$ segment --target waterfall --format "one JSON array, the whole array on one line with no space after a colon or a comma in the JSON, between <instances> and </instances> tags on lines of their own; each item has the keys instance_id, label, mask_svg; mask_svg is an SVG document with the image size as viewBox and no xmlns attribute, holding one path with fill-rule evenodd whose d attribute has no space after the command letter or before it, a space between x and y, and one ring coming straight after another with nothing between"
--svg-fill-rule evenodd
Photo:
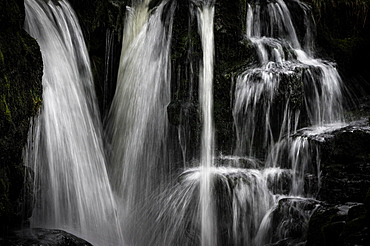
<instances>
[{"instance_id":1,"label":"waterfall","mask_svg":"<svg viewBox=\"0 0 370 246\"><path fill-rule=\"evenodd\" d=\"M112 185L120 205L120 209L127 231L131 231L130 226L138 220L133 214L142 212L140 206L144 204L165 186L169 177L169 169L167 155L167 149L168 121L166 108L170 101L170 71L169 60L173 10L174 4L164 1L154 9L149 9L149 1L134 2L128 9L123 36L121 56L116 89L112 104L106 120L106 129L109 151L109 174ZM170 7L165 14L164 10L168 3Z\"/></svg>"},{"instance_id":2,"label":"waterfall","mask_svg":"<svg viewBox=\"0 0 370 246\"><path fill-rule=\"evenodd\" d=\"M99 121L99 116L90 66L89 57L77 19L71 7L67 1L55 1L25 0L26 13L25 28L39 43L44 64L43 87L43 105L39 116L35 120L29 141L29 148L26 155L26 160L35 173L34 182L36 198L35 207L31 220L31 227L60 228L87 239L93 243L104 245L114 245L121 244L121 233L117 219L116 208L106 169L106 163L102 139L102 127Z\"/></svg>"},{"instance_id":3,"label":"waterfall","mask_svg":"<svg viewBox=\"0 0 370 246\"><path fill-rule=\"evenodd\" d=\"M314 57L310 7L298 1L264 1L254 0L247 3L245 41L257 50L255 62L236 75L232 111L236 134L234 155L224 156L215 154L215 132L213 119L214 41L214 18L217 5L214 0L189 0L190 14L197 17L202 55L199 68L199 114L201 119L200 156L192 156L192 163L186 163L186 148L182 135L187 131L178 128L178 139L171 139L167 110L171 97L171 48L172 30L177 4L174 0L132 0L126 11L116 88L111 104L108 95L103 96L104 119L102 124L98 110L89 59L77 18L67 1L25 0L26 16L25 28L40 44L44 64L43 91L43 106L30 131L26 155L27 163L35 172L35 207L32 217L32 227L62 228L97 245L200 245L204 246L227 245L276 245L283 240L292 246L304 243L308 220L316 204L315 196L320 185L320 150L309 141L315 134L330 131L343 124L342 82L334 64ZM307 32L297 32L290 10L292 6L304 14L302 22ZM184 160L182 167L171 159L172 143L177 142L183 152ZM107 33L107 54L105 65L111 73L110 62L112 52L113 33ZM104 84L104 91L112 92L111 85ZM108 84L112 75L107 73L104 82ZM185 113L180 117L192 117ZM195 82L198 77L191 75Z\"/></svg>"},{"instance_id":4,"label":"waterfall","mask_svg":"<svg viewBox=\"0 0 370 246\"><path fill-rule=\"evenodd\" d=\"M237 133L237 154L261 157L267 154L268 150L283 136L294 133L299 126L316 125L317 126L343 121L342 92L342 82L338 73L333 64L310 56L311 52L309 45L301 45L293 24L289 9L283 0L279 0L263 5L258 2L248 4L246 37L256 48L258 56L258 65L249 68L238 76L235 93L235 103L233 111ZM302 3L296 3L307 15L308 6ZM311 43L310 38L303 38L307 43ZM301 46L305 46L307 50L303 50Z\"/></svg>"},{"instance_id":5,"label":"waterfall","mask_svg":"<svg viewBox=\"0 0 370 246\"><path fill-rule=\"evenodd\" d=\"M310 17L310 8L305 4L297 1L289 2L290 7L282 0L265 3L257 0L247 4L246 32L245 39L253 45L257 54L256 62L238 75L236 81L233 114L237 137L235 154L244 158L261 160L252 166L246 166L251 170L257 167L263 177L272 198L260 203L265 206L263 219L259 221L259 229L254 231L252 226L248 230L253 233L251 237L251 245L262 245L288 238L298 226L302 234L300 239L295 239L290 243L297 244L302 243L310 214L302 211L302 207L309 206L315 202L309 197L314 197L320 185L320 154L317 146L311 146L308 137L319 131L323 132L343 125L342 82L334 64L313 57L314 51L312 44ZM298 36L289 10L292 5L303 13L304 23L307 32ZM230 164L242 167L246 165L240 161ZM253 210L254 217L261 210ZM296 226L294 221L298 218L300 225Z\"/></svg>"},{"instance_id":6,"label":"waterfall","mask_svg":"<svg viewBox=\"0 0 370 246\"><path fill-rule=\"evenodd\" d=\"M213 20L214 16L214 8L213 3L205 3L201 6L197 7L198 12L197 15L198 19L199 33L201 37L203 56L200 71L199 99L202 112L202 119L203 123L202 127L201 144L201 155L200 166L201 170L200 185L201 227L201 246L217 246L216 238L217 232L213 205L214 207L212 192L212 174L211 170L214 165L213 161L214 155L214 137L213 114L213 70L214 48Z\"/></svg>"}]
</instances>

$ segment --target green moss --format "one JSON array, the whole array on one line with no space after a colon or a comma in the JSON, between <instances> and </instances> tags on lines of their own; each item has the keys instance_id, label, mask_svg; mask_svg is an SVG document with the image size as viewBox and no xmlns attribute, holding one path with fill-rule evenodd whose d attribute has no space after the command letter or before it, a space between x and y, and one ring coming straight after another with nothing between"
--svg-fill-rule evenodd
<instances>
[{"instance_id":1,"label":"green moss","mask_svg":"<svg viewBox=\"0 0 370 246\"><path fill-rule=\"evenodd\" d=\"M348 37L344 39L334 39L333 41L336 45L336 47L344 51L349 50L347 51L351 51L356 44L356 39L351 37Z\"/></svg>"},{"instance_id":2,"label":"green moss","mask_svg":"<svg viewBox=\"0 0 370 246\"><path fill-rule=\"evenodd\" d=\"M3 64L5 63L4 56L2 52L1 51L0 49L0 63Z\"/></svg>"},{"instance_id":3,"label":"green moss","mask_svg":"<svg viewBox=\"0 0 370 246\"><path fill-rule=\"evenodd\" d=\"M18 0L5 0L0 2L0 117L0 185L0 234L2 233L2 229L20 223L21 217L19 206L22 200L21 191L23 187L23 173L22 169L23 163L22 156L22 152L27 140L30 118L35 115L41 104L42 92L42 75L43 69L40 49L36 41L32 38L23 30L24 16L24 1Z\"/></svg>"},{"instance_id":4,"label":"green moss","mask_svg":"<svg viewBox=\"0 0 370 246\"><path fill-rule=\"evenodd\" d=\"M0 105L1 111L2 111L4 116L6 117L7 121L11 122L12 120L11 114L8 104L7 104L5 95L1 95L1 101L0 103L1 107Z\"/></svg>"},{"instance_id":5,"label":"green moss","mask_svg":"<svg viewBox=\"0 0 370 246\"><path fill-rule=\"evenodd\" d=\"M32 95L32 99L34 104L33 107L33 111L35 115L39 110L41 107L42 103L42 99L38 92L34 90L30 90L30 94Z\"/></svg>"}]
</instances>

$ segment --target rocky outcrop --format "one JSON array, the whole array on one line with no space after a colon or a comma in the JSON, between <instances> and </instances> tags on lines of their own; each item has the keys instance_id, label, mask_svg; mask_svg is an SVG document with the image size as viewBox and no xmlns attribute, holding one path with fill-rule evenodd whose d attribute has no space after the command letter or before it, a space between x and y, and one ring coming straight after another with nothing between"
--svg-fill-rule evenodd
<instances>
[{"instance_id":1,"label":"rocky outcrop","mask_svg":"<svg viewBox=\"0 0 370 246\"><path fill-rule=\"evenodd\" d=\"M23 30L24 16L24 8L23 1L19 0L4 0L0 2L0 233L6 233L10 227L19 225L24 217L22 213L22 207L30 207L30 199L29 192L31 188L24 188L23 183L26 171L23 166L22 151L26 143L31 117L37 113L41 105L42 95L42 81L41 83L43 65L42 64L41 54L37 42L32 38Z\"/></svg>"},{"instance_id":2,"label":"rocky outcrop","mask_svg":"<svg viewBox=\"0 0 370 246\"><path fill-rule=\"evenodd\" d=\"M370 186L370 128L365 119L353 125L348 126L320 136L315 137L321 140L316 143L320 146L321 158L321 186L317 199L333 204L342 204L348 202L363 202L368 190Z\"/></svg>"},{"instance_id":3,"label":"rocky outcrop","mask_svg":"<svg viewBox=\"0 0 370 246\"><path fill-rule=\"evenodd\" d=\"M370 189L363 204L361 203L347 203L342 205L332 206L322 206L316 210L309 220L309 227L307 235L307 246L328 246L332 245L341 246L362 245L365 246L370 244L370 205L369 201L370 197Z\"/></svg>"},{"instance_id":4,"label":"rocky outcrop","mask_svg":"<svg viewBox=\"0 0 370 246\"><path fill-rule=\"evenodd\" d=\"M317 246L336 245L340 246L359 245L370 245L370 226L369 222L370 210L369 202L370 196L370 127L366 119L336 130L311 137L311 143L319 146L321 155L321 185L317 198L323 201L310 218L306 245L311 246Z\"/></svg>"},{"instance_id":5,"label":"rocky outcrop","mask_svg":"<svg viewBox=\"0 0 370 246\"><path fill-rule=\"evenodd\" d=\"M38 228L33 229L29 229L20 231L16 231L9 234L6 238L0 239L0 245L11 245L15 246L28 245L38 245L61 246L66 246L64 245L73 246L91 246L90 243L71 234L61 230L44 229Z\"/></svg>"}]
</instances>

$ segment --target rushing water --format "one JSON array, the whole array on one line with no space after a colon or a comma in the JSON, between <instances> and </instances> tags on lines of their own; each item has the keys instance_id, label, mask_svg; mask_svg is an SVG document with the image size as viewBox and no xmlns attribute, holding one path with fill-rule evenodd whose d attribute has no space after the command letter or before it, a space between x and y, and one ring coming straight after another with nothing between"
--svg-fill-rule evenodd
<instances>
[{"instance_id":1,"label":"rushing water","mask_svg":"<svg viewBox=\"0 0 370 246\"><path fill-rule=\"evenodd\" d=\"M161 184L166 182L168 175L166 144L168 123L166 107L169 103L169 50L170 46L172 18L170 13L169 25L165 26L161 19L166 2L164 2L151 14L147 4L151 1L135 2L128 12L125 25L120 63L116 90L106 122L106 129L109 145L109 157L110 163L109 170L111 182L115 191L119 198L121 206L129 213L154 192Z\"/></svg>"},{"instance_id":2,"label":"rushing water","mask_svg":"<svg viewBox=\"0 0 370 246\"><path fill-rule=\"evenodd\" d=\"M201 165L200 190L201 222L201 242L203 246L216 246L217 244L216 237L217 233L215 220L214 207L212 192L212 175L211 168L215 165L213 164L214 152L214 137L213 114L213 70L214 48L213 20L214 16L214 8L213 3L207 3L202 6L198 7L198 19L199 31L202 41L203 59L200 71L200 83L199 88L200 104L202 111L202 119L203 121L201 143L201 157L200 161Z\"/></svg>"},{"instance_id":3,"label":"rushing water","mask_svg":"<svg viewBox=\"0 0 370 246\"><path fill-rule=\"evenodd\" d=\"M179 170L171 161L167 107L170 103L171 61L170 57L173 20L177 1L159 1L154 8L150 0L132 1L126 12L120 61L114 98L104 120L104 131L98 112L88 55L76 16L67 1L26 0L26 30L40 43L44 64L43 91L44 105L31 130L26 155L29 166L35 171L35 208L32 218L32 226L64 229L99 245L200 245L204 246L227 245L265 245L284 240L296 245L304 243L308 220L316 204L314 198L320 183L320 167L319 148L311 146L308 136L342 126L342 84L334 64L315 58L311 34L313 26L309 6L297 1L290 2L303 13L306 34L297 35L288 5L282 0L272 2L252 1L246 5L247 11L245 41L253 45L257 52L256 62L237 76L233 102L233 114L236 133L235 156L216 156L214 142L215 137L213 120L214 24L215 1L191 0L189 10L197 19L203 57L199 67L199 111L201 122L201 148L199 156L192 156L196 160ZM107 52L111 53L111 34L107 33ZM104 109L111 104L104 97Z\"/></svg>"},{"instance_id":4,"label":"rushing water","mask_svg":"<svg viewBox=\"0 0 370 246\"><path fill-rule=\"evenodd\" d=\"M52 2L26 0L26 29L39 43L44 64L43 87L43 106L39 116L35 121L29 145L32 150L28 152L28 162L35 172L35 185L36 203L31 222L33 227L61 228L98 244L107 243L117 244L121 243L121 234L116 214L116 206L106 170L106 165L101 132L102 128L99 119L88 53L84 43L83 36L76 17L69 4L65 1Z\"/></svg>"}]
</instances>

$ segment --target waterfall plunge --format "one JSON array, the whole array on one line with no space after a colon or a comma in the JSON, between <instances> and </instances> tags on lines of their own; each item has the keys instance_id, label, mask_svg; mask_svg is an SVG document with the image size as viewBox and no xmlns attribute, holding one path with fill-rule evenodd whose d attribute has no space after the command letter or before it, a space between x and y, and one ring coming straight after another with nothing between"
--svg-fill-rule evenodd
<instances>
[{"instance_id":1,"label":"waterfall plunge","mask_svg":"<svg viewBox=\"0 0 370 246\"><path fill-rule=\"evenodd\" d=\"M214 210L212 179L212 173L214 153L214 137L213 114L213 70L214 48L213 20L214 16L214 8L213 3L206 3L204 6L198 7L198 19L199 31L202 41L203 59L200 71L200 83L199 88L200 104L202 111L202 116L203 124L202 129L200 171L201 175L200 180L200 203L201 209L200 213L201 217L201 242L202 246L217 246L216 236L217 234Z\"/></svg>"},{"instance_id":2,"label":"waterfall plunge","mask_svg":"<svg viewBox=\"0 0 370 246\"><path fill-rule=\"evenodd\" d=\"M137 237L137 231L133 229L133 224L137 223L137 216L143 215L146 221L150 219L142 210L151 197L155 197L166 186L170 175L167 154L167 139L168 129L167 108L170 98L170 69L169 59L174 3L162 2L159 6L151 10L147 7L150 1L134 2L132 7L128 8L123 38L122 49L116 90L111 107L106 120L106 129L109 151L109 176L120 207L120 213L125 232L130 237ZM169 6L168 12L164 13L164 8ZM166 14L166 23L162 20Z\"/></svg>"},{"instance_id":3,"label":"waterfall plunge","mask_svg":"<svg viewBox=\"0 0 370 246\"><path fill-rule=\"evenodd\" d=\"M69 4L65 1L52 2L25 0L26 15L25 28L39 43L44 63L43 88L43 106L40 114L34 123L33 129L29 138L29 149L26 159L29 165L35 172L35 185L36 203L31 222L32 227L60 228L87 239L94 243L115 245L123 243L116 213L116 206L110 186L106 169L106 164L101 133L102 128L100 123L88 55L77 19Z\"/></svg>"}]
</instances>

